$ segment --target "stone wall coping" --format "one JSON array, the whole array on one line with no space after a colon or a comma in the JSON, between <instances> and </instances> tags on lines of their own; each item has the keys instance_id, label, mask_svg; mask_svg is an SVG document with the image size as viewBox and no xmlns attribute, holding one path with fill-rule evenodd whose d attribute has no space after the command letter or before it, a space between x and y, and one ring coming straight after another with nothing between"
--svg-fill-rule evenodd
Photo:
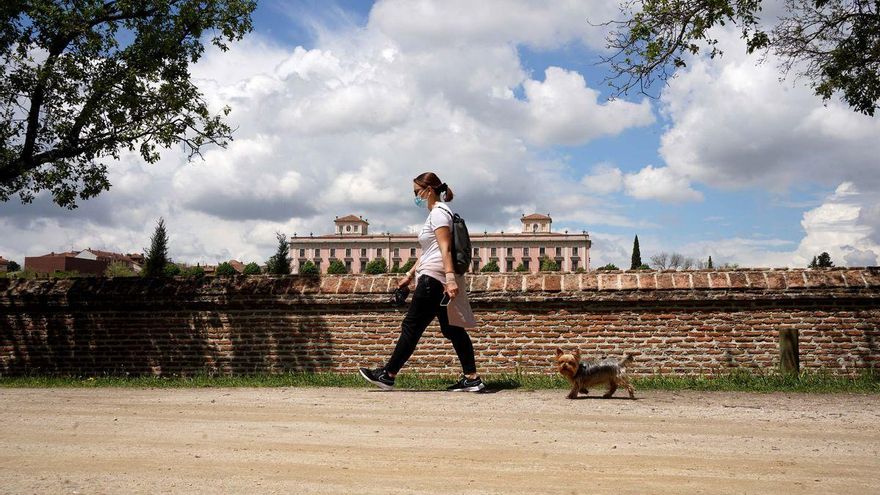
<instances>
[{"instance_id":1,"label":"stone wall coping","mask_svg":"<svg viewBox=\"0 0 880 495\"><path fill-rule=\"evenodd\" d=\"M642 293L703 293L711 297L711 293L762 293L782 296L816 292L839 292L880 293L880 267L860 268L800 269L781 269L763 268L677 271L637 270L595 271L587 273L557 273L545 272L533 274L487 273L467 275L468 292L478 299L491 299L500 295L525 297L532 293L548 296L576 296L631 293L636 298ZM10 301L18 297L79 298L86 296L106 296L147 295L157 297L189 296L280 295L382 295L390 293L401 276L395 274L369 275L355 275L287 276L257 276L205 277L201 279L147 279L136 277L90 277L46 280L0 279L0 301Z\"/></svg>"}]
</instances>

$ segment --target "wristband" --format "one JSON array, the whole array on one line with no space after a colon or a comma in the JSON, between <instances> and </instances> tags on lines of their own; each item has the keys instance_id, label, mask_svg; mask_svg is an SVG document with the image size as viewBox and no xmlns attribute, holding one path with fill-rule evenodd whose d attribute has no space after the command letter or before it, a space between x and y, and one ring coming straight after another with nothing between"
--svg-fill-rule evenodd
<instances>
[{"instance_id":1,"label":"wristband","mask_svg":"<svg viewBox=\"0 0 880 495\"><path fill-rule=\"evenodd\" d=\"M455 273L446 273L445 275L446 279L446 283L454 283L456 282L455 277Z\"/></svg>"}]
</instances>

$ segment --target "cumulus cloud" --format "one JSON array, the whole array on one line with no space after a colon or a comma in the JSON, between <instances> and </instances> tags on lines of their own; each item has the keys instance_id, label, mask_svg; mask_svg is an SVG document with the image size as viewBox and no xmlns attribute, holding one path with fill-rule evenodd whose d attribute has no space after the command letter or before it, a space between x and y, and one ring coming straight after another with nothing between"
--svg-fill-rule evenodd
<instances>
[{"instance_id":1,"label":"cumulus cloud","mask_svg":"<svg viewBox=\"0 0 880 495\"><path fill-rule=\"evenodd\" d=\"M693 201L701 201L703 197L702 193L691 188L688 180L667 167L655 168L649 165L638 172L633 174L627 174L624 178L624 184L628 195L640 199L655 199L673 203Z\"/></svg>"}]
</instances>

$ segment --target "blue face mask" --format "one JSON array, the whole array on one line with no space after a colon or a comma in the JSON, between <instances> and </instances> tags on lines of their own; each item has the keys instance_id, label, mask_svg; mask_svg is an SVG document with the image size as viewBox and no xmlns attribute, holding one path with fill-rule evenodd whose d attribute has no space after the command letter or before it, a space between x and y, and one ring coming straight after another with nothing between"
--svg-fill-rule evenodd
<instances>
[{"instance_id":1,"label":"blue face mask","mask_svg":"<svg viewBox=\"0 0 880 495\"><path fill-rule=\"evenodd\" d=\"M414 202L417 207L421 208L425 208L427 205L427 200L418 196L414 198Z\"/></svg>"}]
</instances>

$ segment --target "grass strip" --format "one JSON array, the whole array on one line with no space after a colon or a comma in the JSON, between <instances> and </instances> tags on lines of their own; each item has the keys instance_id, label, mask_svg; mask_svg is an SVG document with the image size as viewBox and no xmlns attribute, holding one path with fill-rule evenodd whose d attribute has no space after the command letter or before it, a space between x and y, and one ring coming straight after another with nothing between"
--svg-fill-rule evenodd
<instances>
[{"instance_id":1,"label":"grass strip","mask_svg":"<svg viewBox=\"0 0 880 495\"><path fill-rule=\"evenodd\" d=\"M345 387L362 388L370 386L357 373L291 373L221 376L213 375L174 376L93 376L89 377L40 375L13 377L0 377L0 388L80 388L103 387L142 388L258 387ZM773 392L847 393L880 393L880 373L868 371L857 376L839 376L821 372L802 372L800 376L775 373L759 373L747 371L735 371L730 373L712 376L684 376L658 375L632 378L636 390L671 390L734 391L768 393ZM519 389L528 390L568 388L568 383L558 375L513 373L484 375L483 379L489 389ZM442 390L458 379L454 376L424 375L403 372L397 379L396 388L422 390Z\"/></svg>"}]
</instances>

